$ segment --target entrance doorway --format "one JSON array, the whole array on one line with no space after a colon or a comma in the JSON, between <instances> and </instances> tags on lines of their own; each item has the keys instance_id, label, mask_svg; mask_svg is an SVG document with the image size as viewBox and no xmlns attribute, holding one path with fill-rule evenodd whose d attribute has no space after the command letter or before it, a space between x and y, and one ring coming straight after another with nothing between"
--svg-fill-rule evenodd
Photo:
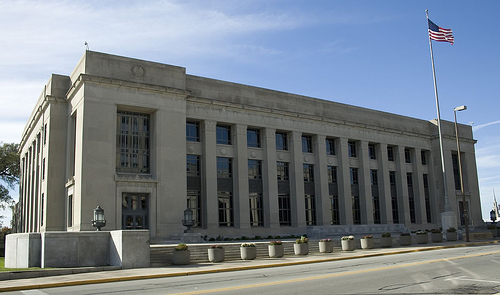
<instances>
[{"instance_id":1,"label":"entrance doorway","mask_svg":"<svg viewBox=\"0 0 500 295\"><path fill-rule=\"evenodd\" d=\"M149 229L149 194L145 193L123 193L122 198L122 229Z\"/></svg>"}]
</instances>

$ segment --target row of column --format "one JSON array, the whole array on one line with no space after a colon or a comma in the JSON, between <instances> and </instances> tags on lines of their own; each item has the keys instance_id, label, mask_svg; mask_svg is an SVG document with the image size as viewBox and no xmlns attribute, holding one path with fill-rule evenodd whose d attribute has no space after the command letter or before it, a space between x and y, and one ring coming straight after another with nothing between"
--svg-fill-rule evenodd
<instances>
[{"instance_id":1,"label":"row of column","mask_svg":"<svg viewBox=\"0 0 500 295\"><path fill-rule=\"evenodd\" d=\"M361 207L361 224L374 224L372 194L372 186L370 178L370 169L377 169L381 220L382 224L393 224L389 171L393 168L396 172L396 181L399 217L400 223L410 224L410 212L408 196L407 171L413 174L413 191L415 202L416 224L427 224L423 181L424 167L421 163L421 149L413 148L411 164L405 162L405 146L393 146L395 153L394 164L390 164L387 154L387 143L376 143L376 161L369 158L369 141L355 141L358 157L350 158L348 152L348 138L335 138L336 164L326 153L326 135L313 135L314 150L312 154L302 152L302 132L288 131L288 151L276 151L275 129L265 127L261 132L261 150L254 159L262 161L262 172L264 211L264 227L279 227L278 200L278 185L276 169L279 154L287 154L289 161L290 195L291 203L292 227L306 227L304 192L303 163L314 164L314 171L316 214L317 225L331 225L331 204L328 183L327 165L337 166L338 197L340 206L340 224L353 225L350 167L359 168L359 196ZM247 126L238 124L232 127L232 146L216 145L216 121L205 121L201 124L202 142L202 195L205 194L202 204L203 223L209 228L218 228L217 157L229 157L233 159L233 207L235 228L250 228L250 220L248 173L249 149L254 152L254 148L247 148ZM223 149L232 151L224 155L219 152ZM310 160L305 162L307 156Z\"/></svg>"}]
</instances>

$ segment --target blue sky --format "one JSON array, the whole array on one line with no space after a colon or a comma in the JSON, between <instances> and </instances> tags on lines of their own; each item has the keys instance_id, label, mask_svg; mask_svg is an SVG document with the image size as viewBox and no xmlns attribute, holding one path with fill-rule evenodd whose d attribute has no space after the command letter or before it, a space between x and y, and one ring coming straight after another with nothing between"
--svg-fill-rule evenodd
<instances>
[{"instance_id":1,"label":"blue sky","mask_svg":"<svg viewBox=\"0 0 500 295\"><path fill-rule=\"evenodd\" d=\"M45 84L52 73L68 75L84 52L86 40L91 50L148 60L185 67L189 74L224 80L293 93L429 120L437 117L435 104L425 10L436 25L454 30L455 44L433 42L442 120L453 121L453 107L467 104L468 110L458 113L458 122L473 125L483 214L485 220L489 220L494 188L500 194L500 83L498 46L500 42L499 25L500 0L471 1L332 0L318 1L311 0L165 1L0 1L0 142L19 142L23 128Z\"/></svg>"}]
</instances>

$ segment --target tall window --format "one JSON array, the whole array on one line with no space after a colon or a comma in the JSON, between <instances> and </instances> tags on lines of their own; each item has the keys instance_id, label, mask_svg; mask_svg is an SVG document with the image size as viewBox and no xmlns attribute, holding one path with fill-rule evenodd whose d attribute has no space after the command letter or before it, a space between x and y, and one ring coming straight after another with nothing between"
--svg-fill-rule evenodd
<instances>
[{"instance_id":1,"label":"tall window","mask_svg":"<svg viewBox=\"0 0 500 295\"><path fill-rule=\"evenodd\" d=\"M427 165L427 155L426 151L421 151L421 164L423 165Z\"/></svg>"},{"instance_id":2,"label":"tall window","mask_svg":"<svg viewBox=\"0 0 500 295\"><path fill-rule=\"evenodd\" d=\"M335 155L335 140L332 138L326 138L326 154L329 155Z\"/></svg>"},{"instance_id":3,"label":"tall window","mask_svg":"<svg viewBox=\"0 0 500 295\"><path fill-rule=\"evenodd\" d=\"M328 180L329 183L337 183L337 175L336 166L327 166L327 170Z\"/></svg>"},{"instance_id":4,"label":"tall window","mask_svg":"<svg viewBox=\"0 0 500 295\"><path fill-rule=\"evenodd\" d=\"M260 130L258 129L247 129L247 146L250 147L259 148L261 147Z\"/></svg>"},{"instance_id":5,"label":"tall window","mask_svg":"<svg viewBox=\"0 0 500 295\"><path fill-rule=\"evenodd\" d=\"M375 144L369 144L368 146L369 158L375 160L376 158L376 151Z\"/></svg>"},{"instance_id":6,"label":"tall window","mask_svg":"<svg viewBox=\"0 0 500 295\"><path fill-rule=\"evenodd\" d=\"M399 217L398 204L397 195L396 178L395 171L389 171L389 176L391 195L392 215L394 224L395 223L399 223Z\"/></svg>"},{"instance_id":7,"label":"tall window","mask_svg":"<svg viewBox=\"0 0 500 295\"><path fill-rule=\"evenodd\" d=\"M387 150L388 161L392 161L393 162L395 160L394 155L394 150L393 146L389 146L388 145Z\"/></svg>"},{"instance_id":8,"label":"tall window","mask_svg":"<svg viewBox=\"0 0 500 295\"><path fill-rule=\"evenodd\" d=\"M217 157L217 177L220 178L228 178L232 177L232 163L231 158Z\"/></svg>"},{"instance_id":9,"label":"tall window","mask_svg":"<svg viewBox=\"0 0 500 295\"><path fill-rule=\"evenodd\" d=\"M201 204L200 191L196 190L187 190L187 207L191 209L193 213L193 215L194 227L198 227L201 226Z\"/></svg>"},{"instance_id":10,"label":"tall window","mask_svg":"<svg viewBox=\"0 0 500 295\"><path fill-rule=\"evenodd\" d=\"M263 200L262 193L249 193L249 198L250 218L250 222L251 226L255 227L264 225L263 208Z\"/></svg>"},{"instance_id":11,"label":"tall window","mask_svg":"<svg viewBox=\"0 0 500 295\"><path fill-rule=\"evenodd\" d=\"M304 180L306 182L314 182L314 165L310 164L303 164L303 168Z\"/></svg>"},{"instance_id":12,"label":"tall window","mask_svg":"<svg viewBox=\"0 0 500 295\"><path fill-rule=\"evenodd\" d=\"M407 163L411 163L411 153L409 148L405 148L404 150L405 154L405 162Z\"/></svg>"},{"instance_id":13,"label":"tall window","mask_svg":"<svg viewBox=\"0 0 500 295\"><path fill-rule=\"evenodd\" d=\"M188 122L190 121L186 122L186 140L188 141L192 141L199 142L200 140L199 122Z\"/></svg>"},{"instance_id":14,"label":"tall window","mask_svg":"<svg viewBox=\"0 0 500 295\"><path fill-rule=\"evenodd\" d=\"M289 164L286 162L277 162L277 180L285 181L289 180Z\"/></svg>"},{"instance_id":15,"label":"tall window","mask_svg":"<svg viewBox=\"0 0 500 295\"><path fill-rule=\"evenodd\" d=\"M283 132L277 132L275 133L276 143L276 149L279 150L288 150L288 144L287 137L287 133Z\"/></svg>"},{"instance_id":16,"label":"tall window","mask_svg":"<svg viewBox=\"0 0 500 295\"><path fill-rule=\"evenodd\" d=\"M408 191L409 201L410 217L411 223L416 223L416 219L415 202L413 187L413 178L412 173L407 173L407 179Z\"/></svg>"},{"instance_id":17,"label":"tall window","mask_svg":"<svg viewBox=\"0 0 500 295\"><path fill-rule=\"evenodd\" d=\"M452 158L453 174L454 178L455 190L461 190L460 173L459 163L458 158L458 154L456 153L452 153Z\"/></svg>"},{"instance_id":18,"label":"tall window","mask_svg":"<svg viewBox=\"0 0 500 295\"><path fill-rule=\"evenodd\" d=\"M199 176L200 174L200 157L196 155L187 155L186 158L186 164L187 176Z\"/></svg>"},{"instance_id":19,"label":"tall window","mask_svg":"<svg viewBox=\"0 0 500 295\"><path fill-rule=\"evenodd\" d=\"M348 156L353 158L357 157L356 144L356 142L352 141L348 141Z\"/></svg>"},{"instance_id":20,"label":"tall window","mask_svg":"<svg viewBox=\"0 0 500 295\"><path fill-rule=\"evenodd\" d=\"M216 128L216 143L218 144L231 145L231 126L225 125L217 125Z\"/></svg>"},{"instance_id":21,"label":"tall window","mask_svg":"<svg viewBox=\"0 0 500 295\"><path fill-rule=\"evenodd\" d=\"M310 136L303 135L302 138L302 152L307 153L311 153L313 152L312 141L312 137Z\"/></svg>"},{"instance_id":22,"label":"tall window","mask_svg":"<svg viewBox=\"0 0 500 295\"><path fill-rule=\"evenodd\" d=\"M306 225L310 226L311 225L316 225L315 203L315 196L312 194L306 194L305 197L305 201L306 221Z\"/></svg>"},{"instance_id":23,"label":"tall window","mask_svg":"<svg viewBox=\"0 0 500 295\"><path fill-rule=\"evenodd\" d=\"M117 159L117 172L140 173L150 173L150 116L147 114L124 112L119 111L117 114Z\"/></svg>"},{"instance_id":24,"label":"tall window","mask_svg":"<svg viewBox=\"0 0 500 295\"><path fill-rule=\"evenodd\" d=\"M358 168L355 168L351 167L350 170L350 181L352 185L355 185L359 183L358 178Z\"/></svg>"},{"instance_id":25,"label":"tall window","mask_svg":"<svg viewBox=\"0 0 500 295\"><path fill-rule=\"evenodd\" d=\"M280 193L278 194L279 216L279 221L281 226L290 226L291 224L291 206L290 195L288 194L284 194Z\"/></svg>"},{"instance_id":26,"label":"tall window","mask_svg":"<svg viewBox=\"0 0 500 295\"><path fill-rule=\"evenodd\" d=\"M371 185L374 186L378 186L378 170L372 169L370 171L370 175Z\"/></svg>"},{"instance_id":27,"label":"tall window","mask_svg":"<svg viewBox=\"0 0 500 295\"><path fill-rule=\"evenodd\" d=\"M72 227L73 225L73 212L74 208L73 201L73 195L69 195L68 198L68 218L67 223L68 227Z\"/></svg>"},{"instance_id":28,"label":"tall window","mask_svg":"<svg viewBox=\"0 0 500 295\"><path fill-rule=\"evenodd\" d=\"M248 173L249 179L262 179L262 174L261 161L257 160L248 160Z\"/></svg>"},{"instance_id":29,"label":"tall window","mask_svg":"<svg viewBox=\"0 0 500 295\"><path fill-rule=\"evenodd\" d=\"M226 226L230 227L233 226L234 222L233 209L233 199L232 192L222 191L218 191L218 196L219 218L219 226Z\"/></svg>"},{"instance_id":30,"label":"tall window","mask_svg":"<svg viewBox=\"0 0 500 295\"><path fill-rule=\"evenodd\" d=\"M361 224L361 212L360 199L358 195L353 195L352 198L352 210L353 220L353 224Z\"/></svg>"},{"instance_id":31,"label":"tall window","mask_svg":"<svg viewBox=\"0 0 500 295\"><path fill-rule=\"evenodd\" d=\"M429 182L428 178L428 174L423 174L423 183L424 189L425 201L426 215L427 223L431 223L432 221L431 209L430 196Z\"/></svg>"},{"instance_id":32,"label":"tall window","mask_svg":"<svg viewBox=\"0 0 500 295\"><path fill-rule=\"evenodd\" d=\"M330 209L331 219L330 223L333 225L337 225L340 224L339 206L339 202L338 195L330 195Z\"/></svg>"},{"instance_id":33,"label":"tall window","mask_svg":"<svg viewBox=\"0 0 500 295\"><path fill-rule=\"evenodd\" d=\"M374 223L376 224L380 224L381 222L380 203L378 191L378 171L373 169L371 170L370 171L370 175L372 191L372 197L373 213Z\"/></svg>"}]
</instances>

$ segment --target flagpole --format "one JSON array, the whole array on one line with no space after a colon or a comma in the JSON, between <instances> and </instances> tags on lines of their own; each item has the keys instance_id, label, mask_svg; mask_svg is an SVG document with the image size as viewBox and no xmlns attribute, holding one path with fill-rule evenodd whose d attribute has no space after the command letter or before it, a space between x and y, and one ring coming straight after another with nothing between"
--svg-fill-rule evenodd
<instances>
[{"instance_id":1,"label":"flagpole","mask_svg":"<svg viewBox=\"0 0 500 295\"><path fill-rule=\"evenodd\" d=\"M448 194L446 173L443 142L441 127L441 123L439 102L438 95L436 78L434 62L432 44L431 38L429 36L429 41L431 60L433 76L435 99L436 103L437 115L437 121L439 138L440 150L442 173L443 180L444 200L445 201L444 208L444 212L442 212L442 225L443 231L451 227L456 227L456 221L455 214L452 210ZM429 19L428 14L428 10L426 10L426 15L428 21Z\"/></svg>"}]
</instances>

